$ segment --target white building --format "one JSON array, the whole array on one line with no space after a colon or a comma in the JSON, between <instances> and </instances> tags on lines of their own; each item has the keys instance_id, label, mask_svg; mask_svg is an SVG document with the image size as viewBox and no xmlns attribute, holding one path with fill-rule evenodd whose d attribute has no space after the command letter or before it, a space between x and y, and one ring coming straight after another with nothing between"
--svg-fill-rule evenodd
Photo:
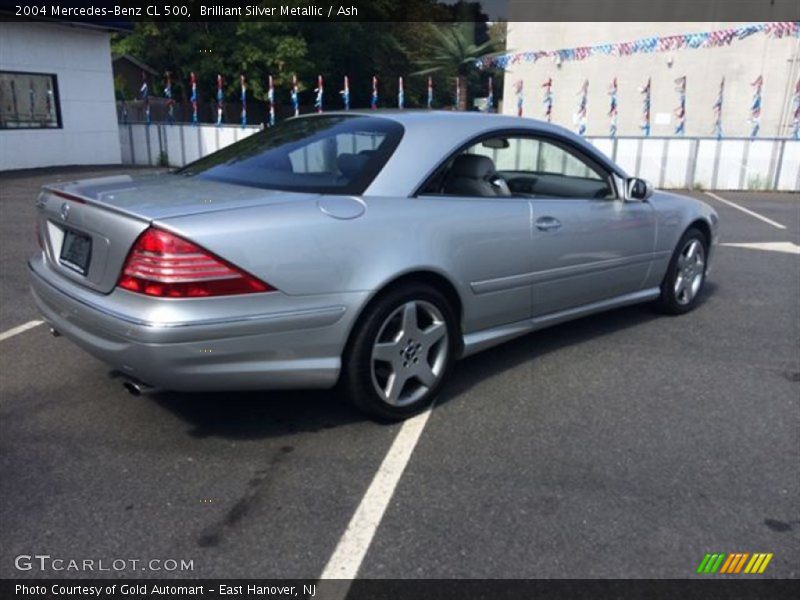
<instances>
[{"instance_id":1,"label":"white building","mask_svg":"<svg viewBox=\"0 0 800 600\"><path fill-rule=\"evenodd\" d=\"M17 23L0 22L0 170L43 167L60 165L117 164L121 163L120 146L112 75L109 28L81 24Z\"/></svg>"},{"instance_id":2,"label":"white building","mask_svg":"<svg viewBox=\"0 0 800 600\"><path fill-rule=\"evenodd\" d=\"M618 136L642 136L643 95L640 91L651 78L651 136L671 136L675 133L679 101L676 80L686 76L686 107L685 136L710 136L714 134L714 104L719 92L721 79L725 77L722 128L725 137L748 137L751 132L751 108L754 92L753 82L763 75L762 104L759 138L785 137L791 134L793 93L800 73L800 38L792 36L776 39L764 34L756 34L744 39L734 39L726 46L615 56L591 56L583 60L558 61L550 57L531 62L519 61L506 69L503 112L516 114L518 100L513 88L516 82L523 81L523 115L543 120L545 113L542 84L551 77L553 98L552 121L576 131L579 125L576 118L582 84L588 79L586 136L605 136L609 134L610 87L615 76L618 83ZM651 37L715 31L747 25L733 22L630 22L622 23L584 22L508 22L508 52L547 51L618 42L627 42Z\"/></svg>"}]
</instances>

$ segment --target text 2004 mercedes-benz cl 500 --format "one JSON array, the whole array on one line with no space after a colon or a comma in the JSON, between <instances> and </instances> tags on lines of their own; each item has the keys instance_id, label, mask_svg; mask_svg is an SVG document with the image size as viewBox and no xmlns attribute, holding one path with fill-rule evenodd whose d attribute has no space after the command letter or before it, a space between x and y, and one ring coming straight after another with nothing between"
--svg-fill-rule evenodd
<instances>
[{"instance_id":1,"label":"text 2004 mercedes-benz cl 500","mask_svg":"<svg viewBox=\"0 0 800 600\"><path fill-rule=\"evenodd\" d=\"M347 112L295 118L252 136L170 174L138 177L117 176L46 186L39 197L37 230L41 249L30 261L32 288L39 310L53 329L126 375L128 389L219 390L342 387L346 396L362 409L384 419L408 417L431 403L455 360L536 329L615 307L651 300L673 315L695 307L718 235L718 216L708 205L694 199L655 191L643 180L631 178L588 143L560 127L526 119L470 113L405 112L369 113Z\"/></svg>"}]
</instances>

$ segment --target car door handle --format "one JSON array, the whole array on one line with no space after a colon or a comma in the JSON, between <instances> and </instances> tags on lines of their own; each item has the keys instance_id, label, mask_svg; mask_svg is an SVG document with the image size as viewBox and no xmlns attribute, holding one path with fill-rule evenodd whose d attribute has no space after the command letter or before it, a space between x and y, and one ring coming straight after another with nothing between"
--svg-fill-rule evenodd
<instances>
[{"instance_id":1,"label":"car door handle","mask_svg":"<svg viewBox=\"0 0 800 600\"><path fill-rule=\"evenodd\" d=\"M542 217L536 220L535 224L537 228L542 231L548 231L560 229L562 225L558 219L552 217L546 216L547 217Z\"/></svg>"}]
</instances>

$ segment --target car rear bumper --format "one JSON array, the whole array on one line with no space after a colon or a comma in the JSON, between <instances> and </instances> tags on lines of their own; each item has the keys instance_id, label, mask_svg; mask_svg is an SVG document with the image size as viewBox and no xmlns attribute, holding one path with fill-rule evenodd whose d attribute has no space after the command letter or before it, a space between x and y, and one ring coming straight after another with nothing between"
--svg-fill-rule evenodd
<instances>
[{"instance_id":1,"label":"car rear bumper","mask_svg":"<svg viewBox=\"0 0 800 600\"><path fill-rule=\"evenodd\" d=\"M46 321L60 333L91 354L129 377L158 388L180 391L199 391L253 389L320 388L332 387L338 379L342 352L354 318L367 296L367 292L294 297L279 293L183 300L149 298L119 289L107 295L98 294L66 280L50 269L43 256L29 260L32 292L37 306Z\"/></svg>"}]
</instances>

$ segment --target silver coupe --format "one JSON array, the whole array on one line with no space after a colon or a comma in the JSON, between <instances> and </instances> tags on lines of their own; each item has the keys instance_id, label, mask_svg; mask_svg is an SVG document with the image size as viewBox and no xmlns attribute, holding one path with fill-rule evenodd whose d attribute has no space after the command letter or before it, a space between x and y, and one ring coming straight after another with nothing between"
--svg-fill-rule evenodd
<instances>
[{"instance_id":1,"label":"silver coupe","mask_svg":"<svg viewBox=\"0 0 800 600\"><path fill-rule=\"evenodd\" d=\"M116 176L45 186L38 199L37 233L40 249L29 263L33 294L39 310L55 334L61 334L125 375L125 385L133 394L156 389L185 391L339 387L357 407L382 419L403 419L433 402L455 360L541 328L616 307L651 301L667 313L682 314L697 306L718 234L718 216L707 204L688 197L654 191L646 181L628 176L590 143L560 127L528 119L472 113L352 111L295 118L258 133L169 174L136 177Z\"/></svg>"}]
</instances>

